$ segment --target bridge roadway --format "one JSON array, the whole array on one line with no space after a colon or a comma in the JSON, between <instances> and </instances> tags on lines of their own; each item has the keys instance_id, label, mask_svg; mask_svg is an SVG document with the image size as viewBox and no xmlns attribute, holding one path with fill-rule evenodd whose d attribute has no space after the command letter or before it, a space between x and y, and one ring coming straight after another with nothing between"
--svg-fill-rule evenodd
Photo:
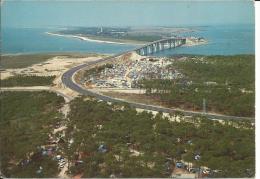
<instances>
[{"instance_id":1,"label":"bridge roadway","mask_svg":"<svg viewBox=\"0 0 260 179\"><path fill-rule=\"evenodd\" d=\"M184 45L186 42L186 38L176 37L171 37L173 38L162 39L146 44L139 48L135 49L136 52L140 55L146 55L158 52L158 51L162 51L166 49L169 49L178 47Z\"/></svg>"},{"instance_id":2,"label":"bridge roadway","mask_svg":"<svg viewBox=\"0 0 260 179\"><path fill-rule=\"evenodd\" d=\"M177 112L182 112L184 115L189 116L199 115L203 115L210 119L217 119L228 120L232 119L239 120L251 120L253 123L255 118L245 117L229 116L217 114L199 112L183 110L171 108L162 107L158 106L150 105L139 103L131 102L118 99L103 95L96 93L85 88L76 83L73 79L74 74L75 74L82 69L88 67L90 67L99 63L106 62L108 62L112 60L116 57L120 56L127 53L135 51L136 49L140 49L141 48L137 48L132 50L114 55L109 57L103 58L96 61L83 64L80 65L72 68L65 72L62 76L62 80L63 84L69 88L83 95L96 97L98 99L109 102L122 102L127 104L133 107L148 110L161 112L170 113Z\"/></svg>"}]
</instances>

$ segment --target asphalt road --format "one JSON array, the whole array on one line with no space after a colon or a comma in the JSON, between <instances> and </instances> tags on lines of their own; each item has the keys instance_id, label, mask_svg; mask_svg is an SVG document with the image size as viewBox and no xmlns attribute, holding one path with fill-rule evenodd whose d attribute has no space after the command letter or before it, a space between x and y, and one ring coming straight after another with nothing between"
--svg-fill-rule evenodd
<instances>
[{"instance_id":1,"label":"asphalt road","mask_svg":"<svg viewBox=\"0 0 260 179\"><path fill-rule=\"evenodd\" d=\"M132 102L125 101L123 100L117 99L107 96L95 93L87 89L82 87L76 83L72 80L74 74L78 71L86 67L90 67L91 66L105 61L109 61L116 57L126 53L128 52L123 53L101 59L94 62L91 62L74 67L64 73L62 77L62 82L69 88L83 95L96 97L98 99L109 102L122 102L127 104L133 107L147 110L163 112L167 113L180 112L187 116L202 115L203 115L210 119L214 119L231 120L231 119L238 120L251 120L253 123L255 118L245 117L229 116L217 114L199 112L182 110L176 109L157 106L150 105Z\"/></svg>"}]
</instances>

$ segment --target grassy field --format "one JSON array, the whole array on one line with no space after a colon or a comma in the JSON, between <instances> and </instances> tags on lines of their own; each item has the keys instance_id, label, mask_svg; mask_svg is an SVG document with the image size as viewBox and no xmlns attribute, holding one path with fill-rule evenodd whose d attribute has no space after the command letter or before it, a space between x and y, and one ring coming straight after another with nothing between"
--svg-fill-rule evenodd
<instances>
[{"instance_id":1,"label":"grassy field","mask_svg":"<svg viewBox=\"0 0 260 179\"><path fill-rule=\"evenodd\" d=\"M15 55L5 56L1 56L1 68L5 69L12 68L22 68L30 66L37 63L41 63L47 60L52 57L53 57L53 55L45 54L35 54L31 55Z\"/></svg>"},{"instance_id":2,"label":"grassy field","mask_svg":"<svg viewBox=\"0 0 260 179\"><path fill-rule=\"evenodd\" d=\"M85 35L88 37L95 40L109 41L123 43L136 44L140 44L147 43L162 39L162 37L158 35L128 35L121 37L113 37L105 36Z\"/></svg>"},{"instance_id":3,"label":"grassy field","mask_svg":"<svg viewBox=\"0 0 260 179\"><path fill-rule=\"evenodd\" d=\"M0 120L0 152L1 172L7 177L24 177L28 178L35 177L56 177L58 170L57 162L47 156L40 155L38 147L47 143L48 138L48 134L52 132L53 128L53 125L60 121L62 116L58 110L64 103L64 99L54 93L46 92L2 92L0 98L1 111ZM40 174L35 173L41 165L44 171ZM25 162L28 158L29 163Z\"/></svg>"},{"instance_id":4,"label":"grassy field","mask_svg":"<svg viewBox=\"0 0 260 179\"><path fill-rule=\"evenodd\" d=\"M34 64L45 62L47 60L56 56L63 56L73 58L81 58L91 56L96 56L99 54L85 53L52 53L48 54L37 54L19 55L2 55L1 58L0 62L1 68L5 69L12 68L24 68L30 66Z\"/></svg>"},{"instance_id":5,"label":"grassy field","mask_svg":"<svg viewBox=\"0 0 260 179\"><path fill-rule=\"evenodd\" d=\"M53 85L53 81L55 78L55 76L37 76L29 75L31 76L21 75L16 75L18 76L13 76L11 77L0 81L0 86L3 87L7 87L24 86L46 86Z\"/></svg>"}]
</instances>

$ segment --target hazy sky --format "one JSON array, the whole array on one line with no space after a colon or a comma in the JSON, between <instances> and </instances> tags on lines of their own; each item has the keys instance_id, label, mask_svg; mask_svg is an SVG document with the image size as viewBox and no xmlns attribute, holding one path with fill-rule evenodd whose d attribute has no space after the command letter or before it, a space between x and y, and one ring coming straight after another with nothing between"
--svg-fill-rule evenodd
<instances>
[{"instance_id":1,"label":"hazy sky","mask_svg":"<svg viewBox=\"0 0 260 179\"><path fill-rule=\"evenodd\" d=\"M204 25L227 24L254 24L254 6L252 1L239 0L233 1L215 1L211 0L207 1L172 1L168 0L162 1L137 0L133 1L122 0L84 1L53 1L35 1L7 0L2 4L1 13L2 27L38 27L61 26L165 26Z\"/></svg>"}]
</instances>

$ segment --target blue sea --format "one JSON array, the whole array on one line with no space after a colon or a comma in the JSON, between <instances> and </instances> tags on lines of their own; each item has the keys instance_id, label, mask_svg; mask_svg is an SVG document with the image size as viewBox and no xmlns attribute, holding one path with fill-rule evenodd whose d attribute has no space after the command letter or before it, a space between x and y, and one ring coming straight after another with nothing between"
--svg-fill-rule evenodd
<instances>
[{"instance_id":1,"label":"blue sea","mask_svg":"<svg viewBox=\"0 0 260 179\"><path fill-rule=\"evenodd\" d=\"M42 53L59 52L81 52L85 53L92 52L99 53L114 54L136 48L138 46L132 45L125 45L101 43L83 41L78 39L48 35L46 32L54 32L60 29L57 28L1 28L1 35L2 39L1 44L1 53L4 54ZM246 54L255 54L255 35L254 37L255 32L254 25L219 25L217 26L211 26L189 27L194 29L194 32L178 34L182 36L193 36L205 38L208 42L208 44L204 45L188 47L179 47L175 49L166 50L155 55L160 56L165 56L179 54L188 54L211 55L223 55Z\"/></svg>"}]
</instances>

